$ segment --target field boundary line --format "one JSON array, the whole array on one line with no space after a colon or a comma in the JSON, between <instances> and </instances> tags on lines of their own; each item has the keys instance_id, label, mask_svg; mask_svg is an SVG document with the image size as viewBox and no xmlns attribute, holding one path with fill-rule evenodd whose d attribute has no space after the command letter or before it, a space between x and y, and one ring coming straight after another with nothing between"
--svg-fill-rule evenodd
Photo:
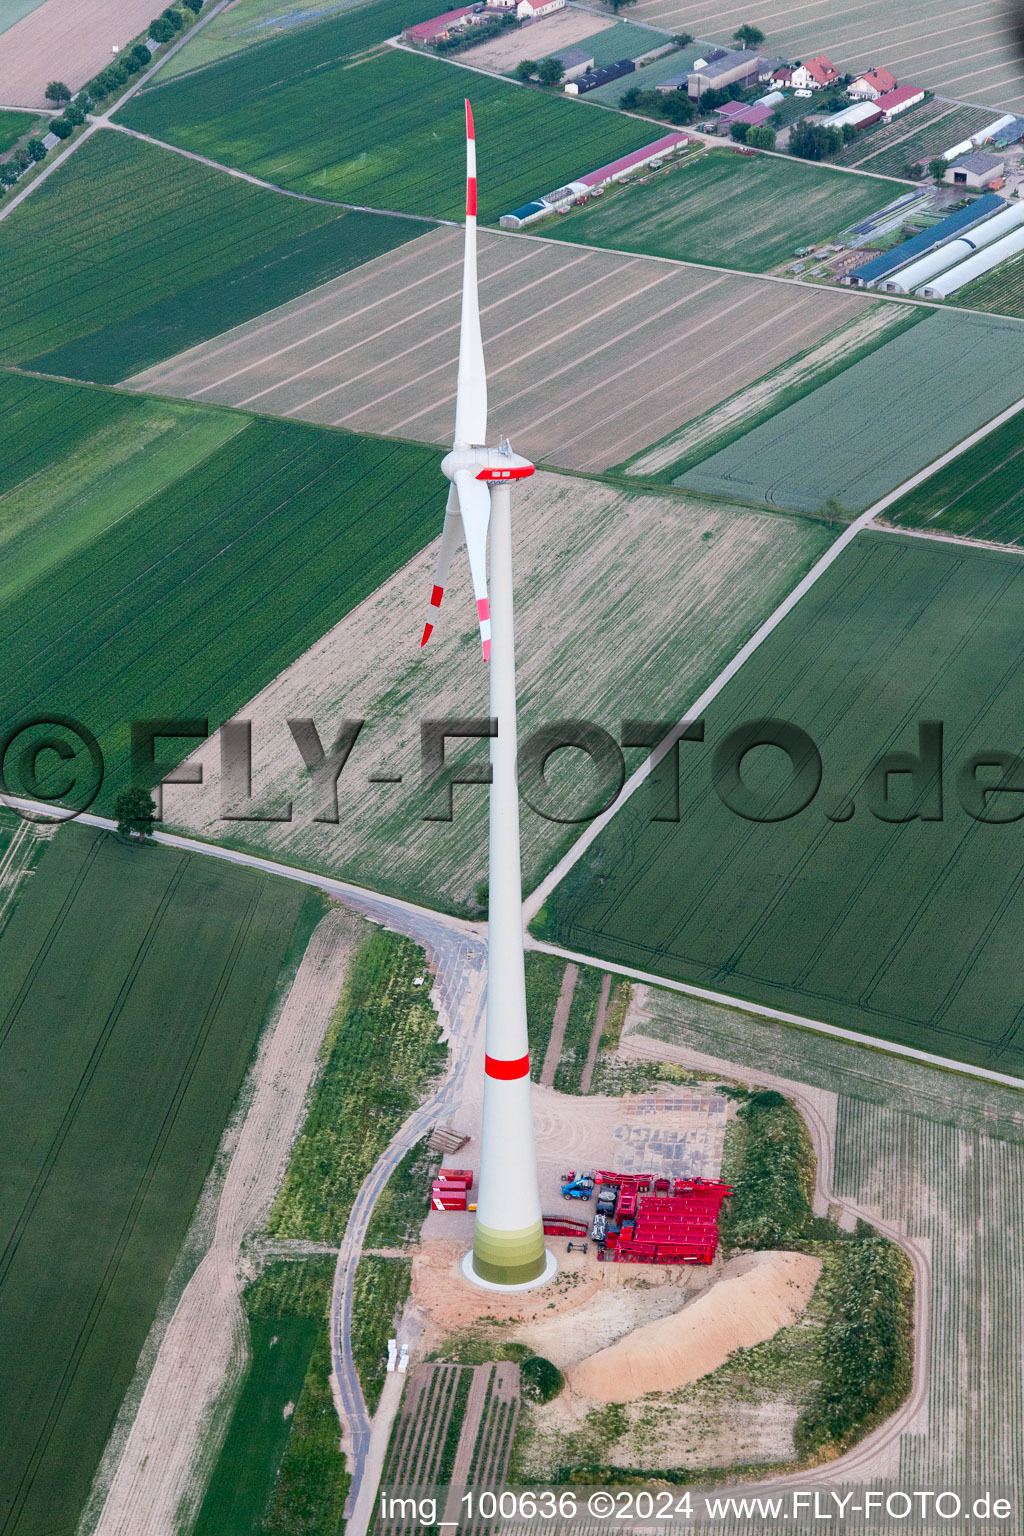
<instances>
[{"instance_id":1,"label":"field boundary line","mask_svg":"<svg viewBox=\"0 0 1024 1536\"><path fill-rule=\"evenodd\" d=\"M286 197L344 210L364 212L430 224L453 224L458 221L438 219L428 215L402 212L388 209L370 208L318 197L276 185L246 172L160 139L151 136L112 120L97 120L93 126L112 130L197 162L217 171Z\"/></svg>"},{"instance_id":2,"label":"field boundary line","mask_svg":"<svg viewBox=\"0 0 1024 1536\"><path fill-rule=\"evenodd\" d=\"M796 1028L832 1037L857 1046L908 1059L936 1070L956 1073L1024 1092L1024 1079L967 1063L892 1041L882 1036L872 1036L753 1001L683 982L601 957L593 956L526 935L527 949L580 965L603 970L643 984L659 987L760 1018L765 1018Z\"/></svg>"},{"instance_id":3,"label":"field boundary line","mask_svg":"<svg viewBox=\"0 0 1024 1536\"><path fill-rule=\"evenodd\" d=\"M961 545L999 553L1006 552L1024 555L1024 546L974 538L967 535L956 535L946 532L921 528L904 528L897 524L887 523L878 523L877 528L880 532L903 535L946 544Z\"/></svg>"},{"instance_id":4,"label":"field boundary line","mask_svg":"<svg viewBox=\"0 0 1024 1536\"><path fill-rule=\"evenodd\" d=\"M862 530L870 525L886 508L1024 409L1023 396L870 506L845 529L707 687L655 749L631 775L611 806L595 818L562 858L524 901L524 921L529 924L556 888L618 812L646 780L652 771L752 656Z\"/></svg>"}]
</instances>

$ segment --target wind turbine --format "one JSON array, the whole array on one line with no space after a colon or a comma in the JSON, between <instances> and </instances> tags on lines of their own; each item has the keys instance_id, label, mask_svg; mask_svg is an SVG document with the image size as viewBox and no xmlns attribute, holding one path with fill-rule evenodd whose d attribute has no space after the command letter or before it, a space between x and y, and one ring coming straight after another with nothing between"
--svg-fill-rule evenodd
<instances>
[{"instance_id":1,"label":"wind turbine","mask_svg":"<svg viewBox=\"0 0 1024 1536\"><path fill-rule=\"evenodd\" d=\"M540 1284L556 1272L556 1259L545 1250L533 1130L524 971L517 756L510 485L535 473L533 463L513 453L506 439L497 449L487 449L487 392L477 288L475 136L471 106L466 100L467 188L464 267L454 443L440 468L451 483L428 621L420 645L430 638L459 536L465 538L485 662L490 666L490 713L498 728L490 743L488 954L485 1064L481 1158L473 1248L461 1261L464 1275L487 1288L514 1289ZM487 573L488 531L490 535L490 596Z\"/></svg>"}]
</instances>

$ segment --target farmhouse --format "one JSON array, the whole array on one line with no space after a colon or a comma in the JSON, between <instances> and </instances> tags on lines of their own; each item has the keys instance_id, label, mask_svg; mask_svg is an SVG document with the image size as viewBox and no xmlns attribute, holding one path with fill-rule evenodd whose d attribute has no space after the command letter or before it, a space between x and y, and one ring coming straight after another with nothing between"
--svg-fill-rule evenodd
<instances>
[{"instance_id":1,"label":"farmhouse","mask_svg":"<svg viewBox=\"0 0 1024 1536\"><path fill-rule=\"evenodd\" d=\"M474 6L468 6L446 12L436 17L404 29L402 34L403 40L413 43L428 46L448 37L455 31L461 30L467 23L467 18L473 14Z\"/></svg>"},{"instance_id":2,"label":"farmhouse","mask_svg":"<svg viewBox=\"0 0 1024 1536\"><path fill-rule=\"evenodd\" d=\"M702 68L692 70L687 79L688 95L698 100L706 89L720 89L733 84L757 84L760 59L759 55L749 50L739 50L726 53L720 58L705 63Z\"/></svg>"},{"instance_id":3,"label":"farmhouse","mask_svg":"<svg viewBox=\"0 0 1024 1536\"><path fill-rule=\"evenodd\" d=\"M887 68L879 67L868 71L855 79L847 89L847 94L854 100L873 100L894 90L898 84L896 78Z\"/></svg>"},{"instance_id":4,"label":"farmhouse","mask_svg":"<svg viewBox=\"0 0 1024 1536\"><path fill-rule=\"evenodd\" d=\"M975 189L984 189L1002 177L1005 163L1001 156L981 151L977 151L953 162L946 171L943 178L945 183Z\"/></svg>"},{"instance_id":5,"label":"farmhouse","mask_svg":"<svg viewBox=\"0 0 1024 1536\"><path fill-rule=\"evenodd\" d=\"M553 56L563 64L563 83L575 80L591 71L594 66L594 55L583 48L570 46L557 51Z\"/></svg>"},{"instance_id":6,"label":"farmhouse","mask_svg":"<svg viewBox=\"0 0 1024 1536\"><path fill-rule=\"evenodd\" d=\"M795 89L820 90L835 83L839 78L839 71L823 54L794 67L791 74L791 83Z\"/></svg>"},{"instance_id":7,"label":"farmhouse","mask_svg":"<svg viewBox=\"0 0 1024 1536\"><path fill-rule=\"evenodd\" d=\"M516 9L517 17L521 20L529 21L549 14L565 6L566 0L519 0Z\"/></svg>"},{"instance_id":8,"label":"farmhouse","mask_svg":"<svg viewBox=\"0 0 1024 1536\"><path fill-rule=\"evenodd\" d=\"M913 86L903 86L876 98L874 103L880 111L884 122L888 123L896 116L924 100L924 89Z\"/></svg>"}]
</instances>

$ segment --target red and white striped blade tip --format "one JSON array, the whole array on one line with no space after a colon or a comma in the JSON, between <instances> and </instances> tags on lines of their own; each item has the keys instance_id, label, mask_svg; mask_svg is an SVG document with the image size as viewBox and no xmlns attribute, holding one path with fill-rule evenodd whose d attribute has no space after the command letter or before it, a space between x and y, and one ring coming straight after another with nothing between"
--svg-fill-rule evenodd
<instances>
[{"instance_id":1,"label":"red and white striped blade tip","mask_svg":"<svg viewBox=\"0 0 1024 1536\"><path fill-rule=\"evenodd\" d=\"M475 137L474 124L471 104L468 98L465 99L466 125L467 137L472 140Z\"/></svg>"},{"instance_id":2,"label":"red and white striped blade tip","mask_svg":"<svg viewBox=\"0 0 1024 1536\"><path fill-rule=\"evenodd\" d=\"M444 588L436 584L433 587L430 602L431 606L438 610L442 601ZM420 643L420 649L425 646L432 632L434 626L432 620L427 620Z\"/></svg>"}]
</instances>

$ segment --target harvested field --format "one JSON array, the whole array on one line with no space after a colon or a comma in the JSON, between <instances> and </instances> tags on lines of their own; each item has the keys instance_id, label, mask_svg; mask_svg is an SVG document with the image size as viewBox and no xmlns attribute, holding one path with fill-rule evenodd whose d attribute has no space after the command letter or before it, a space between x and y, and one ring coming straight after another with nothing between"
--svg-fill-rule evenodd
<instances>
[{"instance_id":1,"label":"harvested field","mask_svg":"<svg viewBox=\"0 0 1024 1536\"><path fill-rule=\"evenodd\" d=\"M1024 110L1019 60L1009 29L1009 13L1000 0L960 0L951 8L937 10L930 0L903 0L897 13L889 0L859 0L839 8L828 0L816 0L778 10L767 0L742 5L733 0L639 0L634 17L674 32L686 30L698 37L727 45L737 25L750 22L765 31L771 51L795 59L825 52L841 71L859 72L874 66L881 58L900 80L912 81L953 98L1006 109Z\"/></svg>"},{"instance_id":2,"label":"harvested field","mask_svg":"<svg viewBox=\"0 0 1024 1536\"><path fill-rule=\"evenodd\" d=\"M942 99L936 98L895 119L892 123L868 130L836 156L832 163L897 176L902 175L907 164L920 163L927 169L929 161L997 119L992 110L960 106Z\"/></svg>"},{"instance_id":3,"label":"harvested field","mask_svg":"<svg viewBox=\"0 0 1024 1536\"><path fill-rule=\"evenodd\" d=\"M880 303L856 313L835 331L791 361L774 368L762 378L702 414L625 465L625 472L634 476L667 478L703 460L758 424L861 359L895 334L920 321L921 311Z\"/></svg>"},{"instance_id":4,"label":"harvested field","mask_svg":"<svg viewBox=\"0 0 1024 1536\"><path fill-rule=\"evenodd\" d=\"M1009 544L1020 544L1024 537L1024 487L1021 476L1021 456L1024 452L1024 417L1019 413L961 456L907 494L886 511L886 521L896 526Z\"/></svg>"},{"instance_id":5,"label":"harvested field","mask_svg":"<svg viewBox=\"0 0 1024 1536\"><path fill-rule=\"evenodd\" d=\"M1020 1032L1022 993L1017 940L1023 891L1014 833L1006 826L974 820L957 771L972 753L1013 738L1024 686L1018 649L1004 641L1015 630L1024 570L1018 554L866 531L859 536L749 660L706 713L705 746L680 761L681 820L675 825L653 823L646 806L631 799L547 903L544 934L570 948L971 1063L1020 1075L1024 1063ZM823 787L812 805L787 820L751 820L728 809L711 785L710 754L739 723L770 718L793 722L815 741L823 762ZM874 764L896 748L918 753L921 721L943 721L947 797L939 819L917 820L908 778L893 776L893 803L881 804L869 777ZM778 816L777 799L793 778L783 753L764 750L746 775L758 816ZM989 814L1014 814L993 795Z\"/></svg>"},{"instance_id":6,"label":"harvested field","mask_svg":"<svg viewBox=\"0 0 1024 1536\"><path fill-rule=\"evenodd\" d=\"M154 14L153 0L46 0L5 31L0 27L4 40L0 55L0 101L13 106L48 107L44 92L48 80L61 79L75 92L110 62L112 45L124 46L145 29Z\"/></svg>"},{"instance_id":7,"label":"harvested field","mask_svg":"<svg viewBox=\"0 0 1024 1536\"><path fill-rule=\"evenodd\" d=\"M42 4L46 0L6 0L0 11L0 36Z\"/></svg>"},{"instance_id":8,"label":"harvested field","mask_svg":"<svg viewBox=\"0 0 1024 1536\"><path fill-rule=\"evenodd\" d=\"M677 719L683 706L718 670L832 538L820 523L704 506L694 500L623 493L602 484L542 473L517 490L515 506L519 695L523 736L558 717L585 715L617 734L623 714ZM255 793L294 800L293 823L248 824L247 842L300 863L426 903L476 912L475 892L486 871L486 797L478 788L456 789L453 822L421 820L428 807L418 788L420 719L427 715L486 713L487 669L480 661L461 554L435 635L424 653L418 647L435 554L435 545L402 569L247 705L242 714L253 721ZM332 740L343 716L366 719L339 787L339 824L313 823L318 798L301 768L286 718L314 717L322 740ZM206 789L167 790L167 818L219 837L218 745L211 741L198 754L205 763ZM529 889L565 842L566 828L523 807L524 881ZM577 815L580 795L593 796L592 781L580 763L550 766L552 783ZM479 742L448 745L452 763L480 761ZM604 636L601 652L579 651L581 624ZM367 776L404 773L406 784L367 784ZM575 603L565 602L566 573L571 569Z\"/></svg>"},{"instance_id":9,"label":"harvested field","mask_svg":"<svg viewBox=\"0 0 1024 1536\"><path fill-rule=\"evenodd\" d=\"M0 223L0 259L9 300L0 327L0 355L49 373L109 383L240 321L422 233L421 223L340 210L281 196L115 131L94 135L59 172L44 183L13 219ZM55 225L65 231L59 243L51 238Z\"/></svg>"},{"instance_id":10,"label":"harvested field","mask_svg":"<svg viewBox=\"0 0 1024 1536\"><path fill-rule=\"evenodd\" d=\"M905 189L903 183L849 176L809 162L760 155L749 158L724 147L689 156L635 183L608 190L602 200L550 221L544 230L549 238L766 273L791 255L795 247L829 239L844 228L872 214Z\"/></svg>"},{"instance_id":11,"label":"harvested field","mask_svg":"<svg viewBox=\"0 0 1024 1536\"><path fill-rule=\"evenodd\" d=\"M287 883L157 848L128 848L104 833L72 825L61 828L0 939L0 967L5 979L2 1136L6 1178L1 1213L7 1261L0 1286L0 1320L8 1345L0 1357L0 1387L5 1402L19 1404L0 1445L0 1524L12 1536L72 1530L181 1243L291 945L305 940L303 903L320 904Z\"/></svg>"},{"instance_id":12,"label":"harvested field","mask_svg":"<svg viewBox=\"0 0 1024 1536\"><path fill-rule=\"evenodd\" d=\"M715 1284L678 1312L637 1329L617 1343L585 1358L570 1374L570 1386L576 1392L596 1402L628 1402L651 1391L672 1391L718 1369L735 1349L750 1349L794 1322L807 1305L821 1271L821 1259L804 1254L764 1252L742 1255L727 1262Z\"/></svg>"},{"instance_id":13,"label":"harvested field","mask_svg":"<svg viewBox=\"0 0 1024 1536\"><path fill-rule=\"evenodd\" d=\"M459 57L468 65L505 72L511 71L520 59L540 59L600 32L602 27L611 29L614 24L610 18L603 23L591 13L568 6L530 24L510 29L504 34L463 51Z\"/></svg>"},{"instance_id":14,"label":"harvested field","mask_svg":"<svg viewBox=\"0 0 1024 1536\"><path fill-rule=\"evenodd\" d=\"M280 186L340 202L461 220L465 201L464 98L471 91L480 158L479 216L489 222L534 196L651 142L651 124L614 114L587 110L584 102L531 89L404 48L385 48L360 61L292 58L291 44L317 45L320 28L245 53L196 74L155 85L131 100L119 116L128 126L251 173Z\"/></svg>"},{"instance_id":15,"label":"harvested field","mask_svg":"<svg viewBox=\"0 0 1024 1536\"><path fill-rule=\"evenodd\" d=\"M687 420L698 397L702 406L716 402L864 310L864 297L848 292L809 290L593 251L568 254L562 245L484 233L480 241L482 327L487 355L490 419L536 459L593 471L615 463ZM432 231L396 253L129 380L141 389L450 445L453 428L462 256L461 231Z\"/></svg>"},{"instance_id":16,"label":"harvested field","mask_svg":"<svg viewBox=\"0 0 1024 1536\"><path fill-rule=\"evenodd\" d=\"M1024 334L1015 320L956 312L952 308L932 315L678 478L675 482L694 492L731 497L748 504L778 505L811 512L832 495L854 512L866 508L1019 398L1022 393L1020 362Z\"/></svg>"}]
</instances>

